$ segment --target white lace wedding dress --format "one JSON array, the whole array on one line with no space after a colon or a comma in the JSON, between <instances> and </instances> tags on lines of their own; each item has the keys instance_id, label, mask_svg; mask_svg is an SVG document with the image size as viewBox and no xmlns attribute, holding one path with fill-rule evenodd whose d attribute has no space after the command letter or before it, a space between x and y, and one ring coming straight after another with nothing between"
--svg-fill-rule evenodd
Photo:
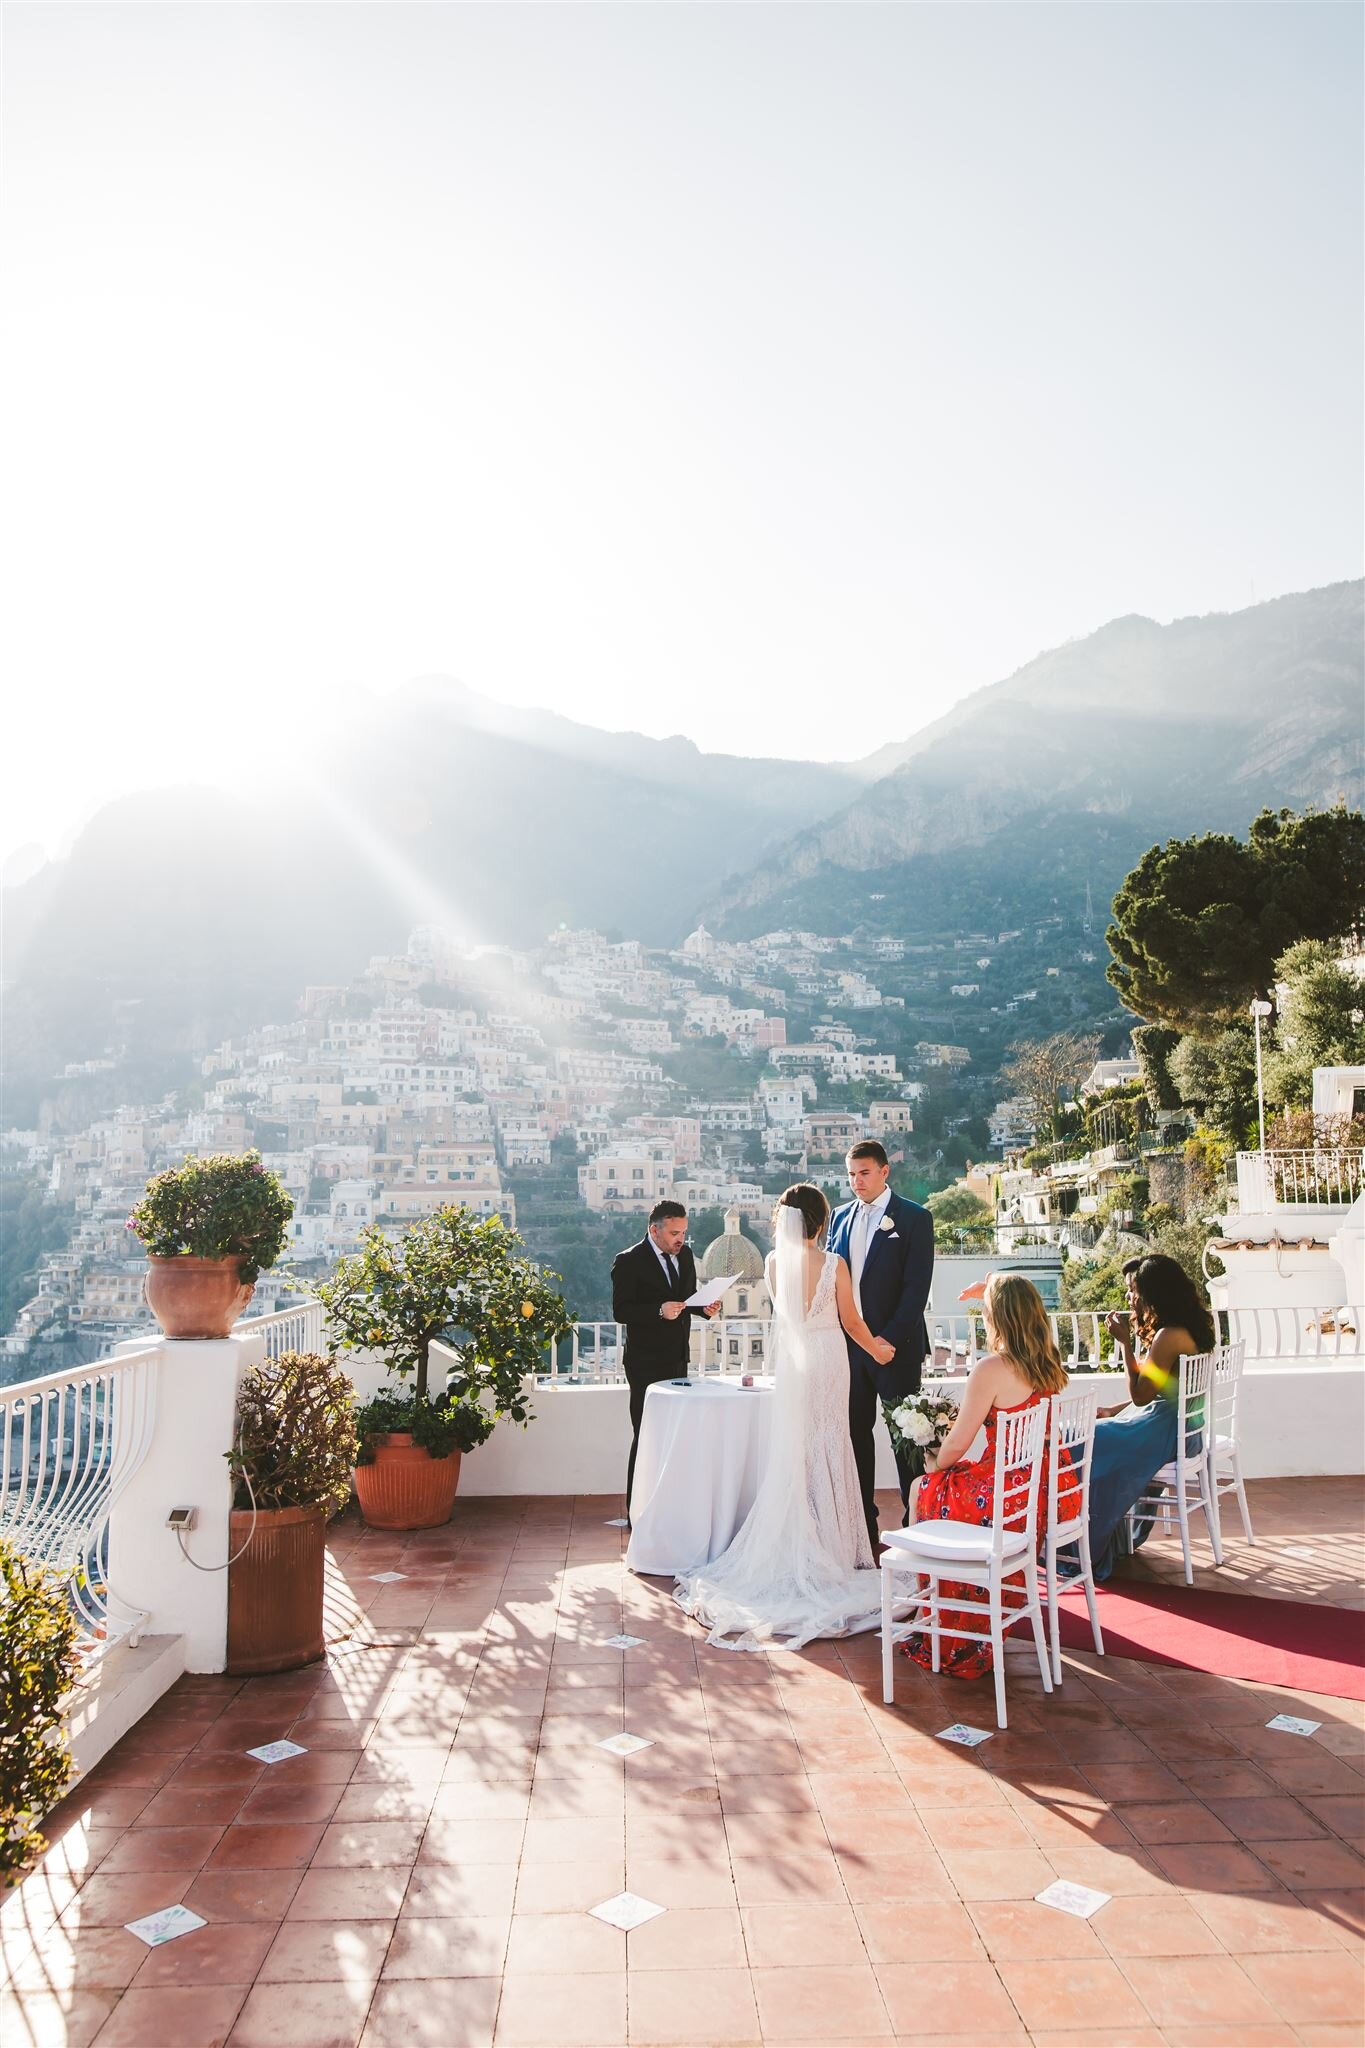
<instances>
[{"instance_id":1,"label":"white lace wedding dress","mask_svg":"<svg viewBox=\"0 0 1365 2048\"><path fill-rule=\"evenodd\" d=\"M684 1610L708 1627L710 1644L740 1650L799 1647L816 1638L842 1635L876 1627L880 1621L881 1578L871 1551L848 1426L849 1362L835 1299L836 1256L827 1252L807 1309L803 1300L808 1268L796 1210L779 1210L778 1248L767 1264L775 1308L772 1347L774 1413L765 1468L752 1509L728 1549L718 1559L677 1580L675 1596ZM798 1229L783 1228L789 1216Z\"/></svg>"}]
</instances>

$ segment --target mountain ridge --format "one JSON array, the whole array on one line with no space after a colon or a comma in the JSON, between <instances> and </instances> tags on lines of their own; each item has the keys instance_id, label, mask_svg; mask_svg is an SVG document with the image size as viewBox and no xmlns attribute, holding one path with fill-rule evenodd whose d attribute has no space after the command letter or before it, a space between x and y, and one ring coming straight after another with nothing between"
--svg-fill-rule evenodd
<instances>
[{"instance_id":1,"label":"mountain ridge","mask_svg":"<svg viewBox=\"0 0 1365 2048\"><path fill-rule=\"evenodd\" d=\"M179 788L112 800L90 821L67 857L6 891L7 1065L34 1089L58 1067L123 1045L140 1056L184 1055L281 1012L308 984L350 979L371 954L401 949L413 924L443 922L465 939L531 945L563 921L675 945L701 913L723 930L785 921L844 931L866 920L893 929L952 914L980 924L972 891L1007 923L1014 896L1047 897L1050 873L1094 894L1099 916L1130 863L1159 838L1217 827L1241 831L1261 806L1361 800L1361 583L1353 581L1163 626L1134 613L1035 657L1009 677L974 692L906 740L854 764L706 755L688 738L605 732L553 713L496 705L451 678L418 678L356 723L320 735L308 755L247 793Z\"/></svg>"},{"instance_id":2,"label":"mountain ridge","mask_svg":"<svg viewBox=\"0 0 1365 2048\"><path fill-rule=\"evenodd\" d=\"M827 869L855 874L986 842L1021 819L1062 802L1072 813L1143 814L1151 840L1200 829L1243 830L1263 805L1360 803L1365 793L1360 741L1362 582L1352 581L1275 599L1242 612L1199 615L1164 626L1135 614L1110 622L1095 633L1037 656L1011 676L971 694L914 738L904 759L842 811L808 826L712 899L707 913L722 929ZM1162 724L1164 744L1157 759L1149 742L1154 718Z\"/></svg>"}]
</instances>

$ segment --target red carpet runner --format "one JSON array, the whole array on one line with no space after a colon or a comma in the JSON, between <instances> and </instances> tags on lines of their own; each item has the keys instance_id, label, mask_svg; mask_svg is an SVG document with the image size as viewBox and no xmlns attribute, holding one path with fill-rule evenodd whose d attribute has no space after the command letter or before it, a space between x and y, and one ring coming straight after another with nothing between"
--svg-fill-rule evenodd
<instances>
[{"instance_id":1,"label":"red carpet runner","mask_svg":"<svg viewBox=\"0 0 1365 2048\"><path fill-rule=\"evenodd\" d=\"M1340 1698L1365 1699L1365 1614L1308 1601L1300 1602L1132 1581L1098 1588L1099 1616L1108 1655L1178 1666L1220 1676L1302 1689ZM1071 1592L1062 1601L1061 1638L1064 1647L1087 1650L1093 1647L1083 1594Z\"/></svg>"}]
</instances>

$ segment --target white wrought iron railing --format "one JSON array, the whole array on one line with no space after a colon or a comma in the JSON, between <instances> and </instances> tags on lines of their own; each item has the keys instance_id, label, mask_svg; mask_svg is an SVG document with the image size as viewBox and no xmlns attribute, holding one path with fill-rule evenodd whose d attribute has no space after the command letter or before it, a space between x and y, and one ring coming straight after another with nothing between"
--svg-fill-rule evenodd
<instances>
[{"instance_id":1,"label":"white wrought iron railing","mask_svg":"<svg viewBox=\"0 0 1365 2048\"><path fill-rule=\"evenodd\" d=\"M1291 1304L1254 1308L1238 1308L1221 1311L1217 1319L1223 1342L1245 1341L1247 1360L1262 1358L1314 1360L1340 1358L1360 1358L1365 1351L1362 1334L1365 1329L1365 1308L1357 1304L1331 1308Z\"/></svg>"},{"instance_id":2,"label":"white wrought iron railing","mask_svg":"<svg viewBox=\"0 0 1365 2048\"><path fill-rule=\"evenodd\" d=\"M108 1525L111 1508L146 1457L154 1429L160 1343L84 1366L0 1389L0 1536L28 1560L44 1565L64 1582L79 1629L83 1654L91 1660L124 1636L135 1640L147 1614L123 1606L109 1582Z\"/></svg>"},{"instance_id":3,"label":"white wrought iron railing","mask_svg":"<svg viewBox=\"0 0 1365 2048\"><path fill-rule=\"evenodd\" d=\"M547 1351L546 1364L538 1377L543 1383L568 1385L624 1383L624 1326L612 1321L576 1323L567 1337ZM749 1371L761 1366L770 1330L770 1319L717 1319L698 1326L702 1332L703 1355L698 1368L703 1375L720 1375L734 1371ZM754 1354L753 1343L762 1345L762 1354ZM740 1346L737 1352L730 1351L732 1341ZM713 1355L718 1341L721 1355Z\"/></svg>"},{"instance_id":4,"label":"white wrought iron railing","mask_svg":"<svg viewBox=\"0 0 1365 2048\"><path fill-rule=\"evenodd\" d=\"M546 1363L538 1377L543 1383L562 1385L614 1384L624 1382L624 1327L613 1321L578 1323L561 1343L547 1352ZM702 1326L702 1356L698 1370L707 1376L759 1369L768 1358L771 1324L769 1319L720 1319ZM968 1372L987 1348L980 1314L940 1315L927 1316L932 1354L926 1361L927 1372ZM1103 1331L1103 1317L1100 1313L1057 1311L1048 1316L1063 1362L1070 1369L1086 1368L1112 1355L1113 1346ZM761 1357L751 1349L755 1341L762 1345ZM715 1355L715 1340L720 1339L720 1356Z\"/></svg>"},{"instance_id":5,"label":"white wrought iron railing","mask_svg":"<svg viewBox=\"0 0 1365 2048\"><path fill-rule=\"evenodd\" d=\"M267 1357L272 1359L292 1351L316 1350L323 1341L324 1314L321 1302L309 1301L259 1317L242 1319L234 1326L237 1335L265 1335Z\"/></svg>"},{"instance_id":6,"label":"white wrought iron railing","mask_svg":"<svg viewBox=\"0 0 1365 2048\"><path fill-rule=\"evenodd\" d=\"M933 1371L969 1371L988 1349L982 1316L978 1313L936 1315L931 1312L927 1318L933 1354L927 1364ZM1048 1313L1048 1320L1063 1363L1068 1369L1091 1368L1097 1361L1111 1357L1114 1345L1104 1332L1102 1313L1058 1310Z\"/></svg>"},{"instance_id":7,"label":"white wrought iron railing","mask_svg":"<svg viewBox=\"0 0 1365 2048\"><path fill-rule=\"evenodd\" d=\"M1309 1149L1241 1152L1236 1156L1238 1204L1244 1214L1262 1213L1271 1208L1304 1204L1325 1206L1350 1205L1365 1189L1365 1147L1321 1147Z\"/></svg>"}]
</instances>

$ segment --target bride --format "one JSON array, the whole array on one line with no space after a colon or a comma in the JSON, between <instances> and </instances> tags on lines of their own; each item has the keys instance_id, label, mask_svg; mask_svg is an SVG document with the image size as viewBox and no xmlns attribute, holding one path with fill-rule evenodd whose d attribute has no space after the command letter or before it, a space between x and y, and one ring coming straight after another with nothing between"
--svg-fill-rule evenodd
<instances>
[{"instance_id":1,"label":"bride","mask_svg":"<svg viewBox=\"0 0 1365 2048\"><path fill-rule=\"evenodd\" d=\"M892 1348L873 1337L855 1307L849 1268L841 1258L822 1249L830 1208L820 1188L797 1183L780 1196L774 1218L775 1248L765 1269L774 1306L771 1353L775 1382L771 1436L759 1490L749 1514L727 1550L707 1565L678 1579L675 1596L684 1610L707 1626L711 1645L739 1650L795 1649L818 1637L838 1636L880 1624L881 1577L871 1550L848 1425L849 1363L844 1331L881 1362Z\"/></svg>"}]
</instances>

